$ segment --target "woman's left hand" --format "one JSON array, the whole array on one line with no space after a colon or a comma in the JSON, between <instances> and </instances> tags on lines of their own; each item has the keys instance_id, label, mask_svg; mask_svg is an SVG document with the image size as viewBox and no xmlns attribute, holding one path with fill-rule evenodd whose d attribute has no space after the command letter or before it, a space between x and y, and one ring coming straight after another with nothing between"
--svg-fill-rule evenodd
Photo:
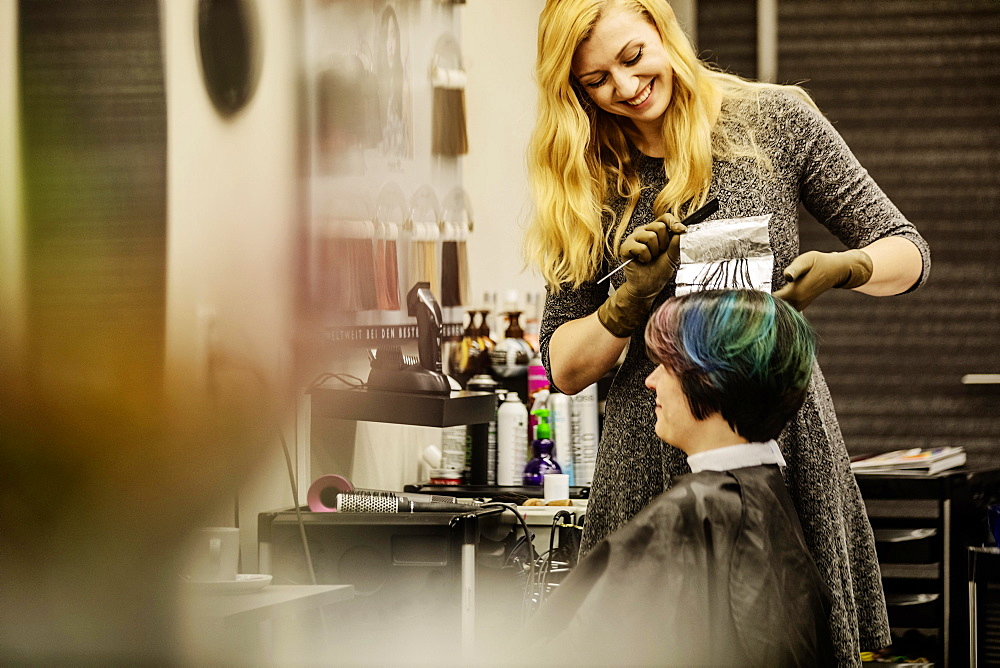
<instances>
[{"instance_id":1,"label":"woman's left hand","mask_svg":"<svg viewBox=\"0 0 1000 668\"><path fill-rule=\"evenodd\" d=\"M783 287L774 293L774 297L782 298L801 311L811 304L818 296L832 288L843 288L852 289L864 285L871 277L873 269L872 261L866 251L855 249L842 252L827 252L809 251L795 258L783 272L788 283Z\"/></svg>"}]
</instances>

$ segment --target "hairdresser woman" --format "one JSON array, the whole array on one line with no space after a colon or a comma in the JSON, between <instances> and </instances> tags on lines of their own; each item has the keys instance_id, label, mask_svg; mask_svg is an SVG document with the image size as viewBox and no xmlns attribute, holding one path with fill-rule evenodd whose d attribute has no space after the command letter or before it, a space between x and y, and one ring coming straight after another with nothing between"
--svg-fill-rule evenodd
<instances>
[{"instance_id":1,"label":"hairdresser woman","mask_svg":"<svg viewBox=\"0 0 1000 668\"><path fill-rule=\"evenodd\" d=\"M528 156L537 211L528 231L526 248L549 285L540 336L543 361L554 386L571 395L600 379L629 347L609 392L583 544L583 552L619 527L670 485L671 476L687 472L684 453L659 441L654 431L654 398L642 385L654 365L646 358L642 337L649 312L673 294L682 218L713 197L719 200L718 220L771 214L769 229L777 294L802 310L829 288L851 289L880 297L912 291L926 280L930 260L926 242L878 187L804 91L796 87L751 83L710 69L698 60L666 0L548 0L540 18L537 61L538 117ZM816 368L805 404L781 435L780 444L788 465L785 475L811 551L833 594L831 627L839 664L858 665L860 650L886 646L890 639L872 534L822 373ZM800 253L797 230L799 201L849 248L844 253ZM635 260L611 278L614 295L598 280L628 257Z\"/></svg>"}]
</instances>

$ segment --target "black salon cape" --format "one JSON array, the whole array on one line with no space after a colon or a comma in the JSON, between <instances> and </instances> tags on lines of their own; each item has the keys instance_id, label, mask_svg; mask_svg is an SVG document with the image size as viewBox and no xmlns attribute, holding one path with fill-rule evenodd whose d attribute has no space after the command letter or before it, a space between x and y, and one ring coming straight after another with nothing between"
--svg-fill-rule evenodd
<instances>
[{"instance_id":1,"label":"black salon cape","mask_svg":"<svg viewBox=\"0 0 1000 668\"><path fill-rule=\"evenodd\" d=\"M531 622L534 633L545 640L535 656L547 661L588 665L665 664L698 664L756 666L809 666L834 665L828 618L830 594L805 544L799 521L777 465L762 465L723 472L704 471L681 476L671 488L608 538L599 543L564 581Z\"/></svg>"}]
</instances>

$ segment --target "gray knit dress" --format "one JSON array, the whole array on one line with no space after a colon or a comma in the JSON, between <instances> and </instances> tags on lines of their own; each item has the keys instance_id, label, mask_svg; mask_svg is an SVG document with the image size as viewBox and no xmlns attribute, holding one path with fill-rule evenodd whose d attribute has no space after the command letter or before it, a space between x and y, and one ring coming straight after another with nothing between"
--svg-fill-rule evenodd
<instances>
[{"instance_id":1,"label":"gray knit dress","mask_svg":"<svg viewBox=\"0 0 1000 668\"><path fill-rule=\"evenodd\" d=\"M761 93L756 139L771 154L770 173L747 160L715 161L709 196L719 197L720 211L711 219L726 219L771 214L769 233L774 259L773 286L783 286L782 270L799 254L799 202L849 248L862 247L887 236L902 236L916 243L923 258L923 271L915 288L926 281L931 260L927 243L879 188L826 118L801 100L780 90ZM849 461L827 385L817 365L805 404L778 439L788 467L784 474L811 552L832 593L831 631L840 665L860 665L860 650L884 647L890 640L883 593L871 527ZM654 366L645 355L644 324L636 330L608 394L582 549L584 553L627 521L670 485L672 476L689 472L684 453L660 441L654 431L654 395L643 386ZM551 381L549 343L553 333L563 323L592 314L608 296L607 284L596 285L596 277L575 289L548 290L540 332L541 355ZM652 201L666 183L662 161L633 152L644 189L630 222L630 229L653 220ZM654 308L675 292L672 280L654 304ZM619 217L626 203L620 198L608 202ZM606 258L598 277L617 265L617 258ZM720 118L725 122L732 103L726 102ZM616 287L624 280L621 271L611 278Z\"/></svg>"}]
</instances>

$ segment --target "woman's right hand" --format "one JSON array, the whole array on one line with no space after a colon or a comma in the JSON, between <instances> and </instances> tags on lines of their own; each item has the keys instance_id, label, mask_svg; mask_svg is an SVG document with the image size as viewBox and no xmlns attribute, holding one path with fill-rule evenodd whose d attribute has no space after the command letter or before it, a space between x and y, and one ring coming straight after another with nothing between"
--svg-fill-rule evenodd
<instances>
[{"instance_id":1,"label":"woman's right hand","mask_svg":"<svg viewBox=\"0 0 1000 668\"><path fill-rule=\"evenodd\" d=\"M675 274L680 262L680 237L687 229L672 214L664 214L651 223L638 227L623 241L620 251L620 257L623 261L632 260L624 269L625 281L598 309L597 314L602 325L616 337L623 338L630 336L650 311L653 301Z\"/></svg>"},{"instance_id":2,"label":"woman's right hand","mask_svg":"<svg viewBox=\"0 0 1000 668\"><path fill-rule=\"evenodd\" d=\"M625 281L595 312L585 317L563 323L553 334L549 346L549 359L553 383L562 392L572 395L598 381L617 362L633 331L640 326L648 314L656 297L673 276L679 263L679 235L687 230L675 217L666 214L653 222L638 228L625 239L620 250L621 260L633 259L623 270Z\"/></svg>"},{"instance_id":3,"label":"woman's right hand","mask_svg":"<svg viewBox=\"0 0 1000 668\"><path fill-rule=\"evenodd\" d=\"M661 216L653 222L636 228L622 243L620 253L620 260L634 260L624 267L625 282L619 289L625 289L637 297L642 298L657 296L675 274L680 262L680 234L686 231L686 227L680 223L676 217L669 213Z\"/></svg>"}]
</instances>

